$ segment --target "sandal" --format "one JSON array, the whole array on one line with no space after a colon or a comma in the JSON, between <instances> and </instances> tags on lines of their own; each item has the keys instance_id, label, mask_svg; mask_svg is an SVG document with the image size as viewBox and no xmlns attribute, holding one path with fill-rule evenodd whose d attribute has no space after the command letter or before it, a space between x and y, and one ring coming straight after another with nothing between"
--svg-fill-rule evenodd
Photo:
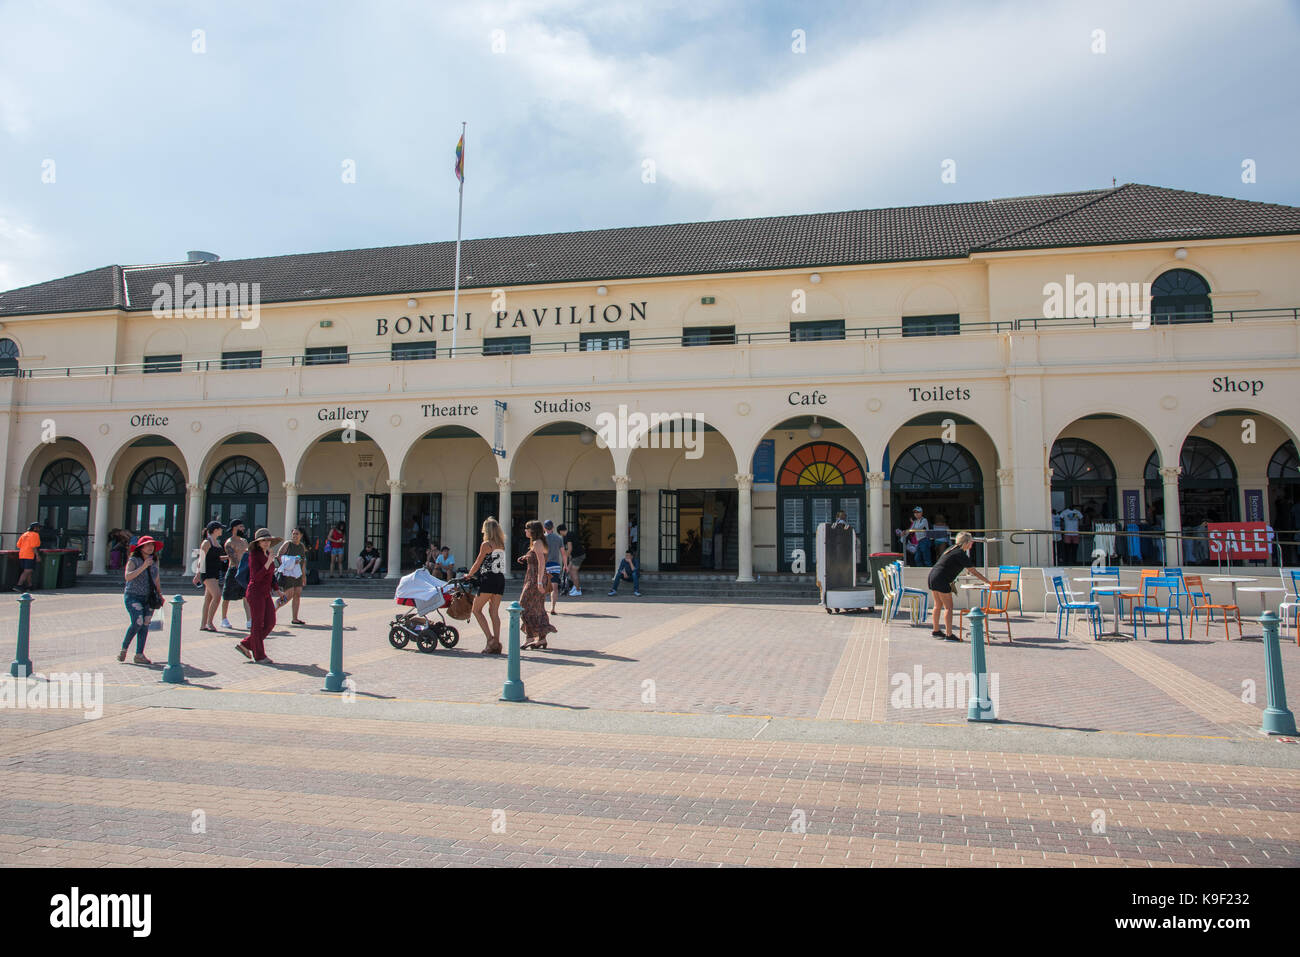
<instances>
[{"instance_id":1,"label":"sandal","mask_svg":"<svg viewBox=\"0 0 1300 957\"><path fill-rule=\"evenodd\" d=\"M542 639L533 646L533 647L541 650L545 650L549 647L545 639Z\"/></svg>"},{"instance_id":2,"label":"sandal","mask_svg":"<svg viewBox=\"0 0 1300 957\"><path fill-rule=\"evenodd\" d=\"M252 660L252 652L241 643L237 643L234 647L240 653L250 660Z\"/></svg>"},{"instance_id":3,"label":"sandal","mask_svg":"<svg viewBox=\"0 0 1300 957\"><path fill-rule=\"evenodd\" d=\"M306 625L307 623L300 619L292 619L290 624L299 625Z\"/></svg>"}]
</instances>

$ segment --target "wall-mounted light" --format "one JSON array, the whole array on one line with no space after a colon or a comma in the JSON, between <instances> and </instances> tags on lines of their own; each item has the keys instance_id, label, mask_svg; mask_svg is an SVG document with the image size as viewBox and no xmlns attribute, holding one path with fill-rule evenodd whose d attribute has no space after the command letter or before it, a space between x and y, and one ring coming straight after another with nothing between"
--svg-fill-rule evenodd
<instances>
[{"instance_id":1,"label":"wall-mounted light","mask_svg":"<svg viewBox=\"0 0 1300 957\"><path fill-rule=\"evenodd\" d=\"M710 296L706 296L701 298L701 304L706 305L710 305L715 304L715 297Z\"/></svg>"},{"instance_id":2,"label":"wall-mounted light","mask_svg":"<svg viewBox=\"0 0 1300 957\"><path fill-rule=\"evenodd\" d=\"M333 326L332 320L322 320L318 323L320 328L329 328Z\"/></svg>"},{"instance_id":3,"label":"wall-mounted light","mask_svg":"<svg viewBox=\"0 0 1300 957\"><path fill-rule=\"evenodd\" d=\"M595 433L589 429L584 429L580 434L579 438L581 443L585 445L589 445L595 440Z\"/></svg>"},{"instance_id":4,"label":"wall-mounted light","mask_svg":"<svg viewBox=\"0 0 1300 957\"><path fill-rule=\"evenodd\" d=\"M597 287L596 291L597 295L601 296L605 296L607 293L607 287L603 285Z\"/></svg>"},{"instance_id":5,"label":"wall-mounted light","mask_svg":"<svg viewBox=\"0 0 1300 957\"><path fill-rule=\"evenodd\" d=\"M814 416L813 421L809 426L807 431L809 436L814 439L820 438L824 432L824 428L818 421L816 416Z\"/></svg>"},{"instance_id":6,"label":"wall-mounted light","mask_svg":"<svg viewBox=\"0 0 1300 957\"><path fill-rule=\"evenodd\" d=\"M1208 429L1213 428L1217 422L1217 415L1209 415L1199 423L1201 427Z\"/></svg>"},{"instance_id":7,"label":"wall-mounted light","mask_svg":"<svg viewBox=\"0 0 1300 957\"><path fill-rule=\"evenodd\" d=\"M814 284L820 283L822 276L818 273L814 273L809 276L809 281Z\"/></svg>"},{"instance_id":8,"label":"wall-mounted light","mask_svg":"<svg viewBox=\"0 0 1300 957\"><path fill-rule=\"evenodd\" d=\"M417 305L417 300L414 298L409 298L407 302L408 308L415 308Z\"/></svg>"},{"instance_id":9,"label":"wall-mounted light","mask_svg":"<svg viewBox=\"0 0 1300 957\"><path fill-rule=\"evenodd\" d=\"M1188 250L1184 247L1180 247L1175 250L1174 255L1176 259L1185 260L1188 256Z\"/></svg>"}]
</instances>

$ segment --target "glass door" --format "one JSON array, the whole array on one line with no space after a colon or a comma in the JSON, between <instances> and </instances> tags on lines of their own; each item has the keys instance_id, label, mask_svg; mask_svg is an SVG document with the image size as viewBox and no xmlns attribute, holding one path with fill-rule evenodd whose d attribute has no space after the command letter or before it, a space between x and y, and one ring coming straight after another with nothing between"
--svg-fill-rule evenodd
<instances>
[{"instance_id":1,"label":"glass door","mask_svg":"<svg viewBox=\"0 0 1300 957\"><path fill-rule=\"evenodd\" d=\"M659 492L659 570L676 570L679 563L679 499L677 490L664 489Z\"/></svg>"},{"instance_id":2,"label":"glass door","mask_svg":"<svg viewBox=\"0 0 1300 957\"><path fill-rule=\"evenodd\" d=\"M346 523L349 515L350 495L301 495L298 502L298 526L303 530L309 561L320 562L325 558L323 548L330 529L334 528L339 522ZM345 524L345 533L348 537L346 548L349 555L359 551L354 544ZM344 561L345 567L350 563Z\"/></svg>"}]
</instances>

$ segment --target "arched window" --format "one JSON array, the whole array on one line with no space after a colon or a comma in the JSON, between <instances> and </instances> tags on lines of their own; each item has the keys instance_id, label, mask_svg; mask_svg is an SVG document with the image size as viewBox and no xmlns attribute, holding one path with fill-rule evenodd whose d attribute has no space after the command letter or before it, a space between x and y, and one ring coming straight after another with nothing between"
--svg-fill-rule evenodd
<instances>
[{"instance_id":1,"label":"arched window","mask_svg":"<svg viewBox=\"0 0 1300 957\"><path fill-rule=\"evenodd\" d=\"M1297 454L1297 449L1293 441L1288 440L1275 451L1268 464L1267 475L1270 480L1283 480L1300 481L1300 458Z\"/></svg>"},{"instance_id":2,"label":"arched window","mask_svg":"<svg viewBox=\"0 0 1300 957\"><path fill-rule=\"evenodd\" d=\"M977 490L982 488L982 473L975 459L960 445L935 439L927 439L908 447L893 465L890 472L891 488L905 490Z\"/></svg>"},{"instance_id":3,"label":"arched window","mask_svg":"<svg viewBox=\"0 0 1300 957\"><path fill-rule=\"evenodd\" d=\"M268 491L268 482L264 471L253 459L243 456L236 456L222 462L213 473L208 489L209 496L233 496L266 495Z\"/></svg>"},{"instance_id":4,"label":"arched window","mask_svg":"<svg viewBox=\"0 0 1300 957\"><path fill-rule=\"evenodd\" d=\"M1156 324L1168 324L1211 321L1212 308L1208 283L1198 274L1190 270L1181 268L1167 271L1157 278L1152 285L1152 322Z\"/></svg>"},{"instance_id":5,"label":"arched window","mask_svg":"<svg viewBox=\"0 0 1300 957\"><path fill-rule=\"evenodd\" d=\"M159 498L184 498L185 480L178 467L168 459L154 458L146 462L137 469L132 478L129 488L129 495Z\"/></svg>"},{"instance_id":6,"label":"arched window","mask_svg":"<svg viewBox=\"0 0 1300 957\"><path fill-rule=\"evenodd\" d=\"M1193 436L1185 439L1180 456L1181 474L1179 478L1180 484L1199 482L1236 482L1236 470L1230 458L1222 448L1208 439ZM1146 461L1145 480L1147 484L1161 484L1156 452Z\"/></svg>"},{"instance_id":7,"label":"arched window","mask_svg":"<svg viewBox=\"0 0 1300 957\"><path fill-rule=\"evenodd\" d=\"M1080 439L1061 439L1053 444L1050 460L1053 484L1089 482L1113 482L1115 478L1114 468L1108 457L1097 445Z\"/></svg>"},{"instance_id":8,"label":"arched window","mask_svg":"<svg viewBox=\"0 0 1300 957\"><path fill-rule=\"evenodd\" d=\"M39 495L45 497L88 497L90 492L90 478L85 468L74 459L59 459L45 469L40 480Z\"/></svg>"},{"instance_id":9,"label":"arched window","mask_svg":"<svg viewBox=\"0 0 1300 957\"><path fill-rule=\"evenodd\" d=\"M0 338L0 376L17 376L19 369L18 362L19 351L15 342L8 338Z\"/></svg>"},{"instance_id":10,"label":"arched window","mask_svg":"<svg viewBox=\"0 0 1300 957\"><path fill-rule=\"evenodd\" d=\"M847 450L836 444L821 442L806 445L796 450L784 462L779 479L779 485L786 486L862 485L864 481L862 470L854 456Z\"/></svg>"},{"instance_id":11,"label":"arched window","mask_svg":"<svg viewBox=\"0 0 1300 957\"><path fill-rule=\"evenodd\" d=\"M128 485L126 527L137 535L147 533L164 543L159 564L173 564L181 562L181 541L184 529L185 479L178 466L169 459L158 457L147 460L136 469Z\"/></svg>"}]
</instances>

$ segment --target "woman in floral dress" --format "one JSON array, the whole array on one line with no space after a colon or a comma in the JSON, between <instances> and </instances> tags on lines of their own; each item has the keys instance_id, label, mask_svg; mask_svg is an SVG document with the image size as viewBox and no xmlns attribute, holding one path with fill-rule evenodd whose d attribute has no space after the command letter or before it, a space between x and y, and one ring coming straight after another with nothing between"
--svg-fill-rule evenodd
<instances>
[{"instance_id":1,"label":"woman in floral dress","mask_svg":"<svg viewBox=\"0 0 1300 957\"><path fill-rule=\"evenodd\" d=\"M547 554L544 530L541 521L530 521L524 528L530 541L528 552L517 561L525 564L525 582L519 600L522 608L521 621L527 641L520 646L524 649L547 649L546 635L558 631L550 622L544 605L551 584L545 569Z\"/></svg>"}]
</instances>

